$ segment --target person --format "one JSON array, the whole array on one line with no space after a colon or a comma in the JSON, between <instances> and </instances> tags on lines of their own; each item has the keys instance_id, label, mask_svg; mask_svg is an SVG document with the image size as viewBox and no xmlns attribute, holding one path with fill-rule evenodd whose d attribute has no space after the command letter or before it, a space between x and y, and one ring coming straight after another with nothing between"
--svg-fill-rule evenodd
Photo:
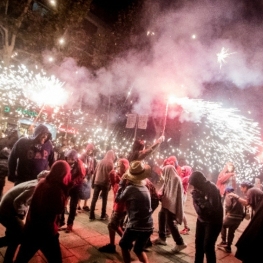
<instances>
[{"instance_id":1,"label":"person","mask_svg":"<svg viewBox=\"0 0 263 263\"><path fill-rule=\"evenodd\" d=\"M163 169L164 182L162 186L159 190L159 194L161 202L161 209L158 215L159 232L159 236L154 242L154 244L159 245L167 245L166 240L166 225L168 226L174 241L176 243L172 251L174 253L178 253L187 247L182 237L179 232L177 225L182 223L183 217L183 189L181 180L175 169L174 165L166 165ZM176 223L175 225L174 220Z\"/></svg>"},{"instance_id":2,"label":"person","mask_svg":"<svg viewBox=\"0 0 263 263\"><path fill-rule=\"evenodd\" d=\"M134 161L130 163L130 167L126 173L124 174L123 178L128 180L128 185L122 180L116 196L116 202L124 202L127 209L128 219L125 230L121 239L119 243L122 251L123 261L126 263L131 263L131 257L130 252L132 248L135 253L141 262L149 263L147 255L144 251L144 248L149 238L153 231L153 224L150 194L148 189L145 185L144 179L151 175L151 170L150 166L140 161Z\"/></svg>"},{"instance_id":3,"label":"person","mask_svg":"<svg viewBox=\"0 0 263 263\"><path fill-rule=\"evenodd\" d=\"M12 263L16 251L19 244L20 244L24 225L24 220L26 216L30 203L33 193L40 179L45 177L48 173L48 171L43 171L38 175L38 179L33 180L24 182L15 186L10 189L4 194L0 204L0 222L6 229L5 234L6 235L0 238L0 247L7 246L7 247L4 259L4 263Z\"/></svg>"},{"instance_id":4,"label":"person","mask_svg":"<svg viewBox=\"0 0 263 263\"><path fill-rule=\"evenodd\" d=\"M8 174L8 159L10 155L12 147L18 139L18 134L17 130L13 130L13 131L8 133L5 138L0 138L0 200L1 200L3 193L4 188L6 183L6 178Z\"/></svg>"},{"instance_id":5,"label":"person","mask_svg":"<svg viewBox=\"0 0 263 263\"><path fill-rule=\"evenodd\" d=\"M233 163L231 162L227 162L223 168L223 170L219 173L216 184L220 192L222 204L223 204L224 200L224 195L226 187L231 187L235 189L236 191L236 178L235 167Z\"/></svg>"},{"instance_id":6,"label":"person","mask_svg":"<svg viewBox=\"0 0 263 263\"><path fill-rule=\"evenodd\" d=\"M186 201L187 199L187 195L189 183L189 179L192 172L192 168L189 166L186 165L181 167L181 177L183 188L183 205L185 206ZM180 231L180 234L187 235L189 234L190 228L189 228L187 219L185 213L183 215L183 219L184 229Z\"/></svg>"},{"instance_id":7,"label":"person","mask_svg":"<svg viewBox=\"0 0 263 263\"><path fill-rule=\"evenodd\" d=\"M30 260L39 249L46 258L47 262L52 263L62 263L62 259L59 238L57 220L57 216L62 213L66 199L67 199L69 187L71 182L71 173L69 164L63 160L57 160L52 166L46 178L40 180L34 192L26 219L22 241L16 258L14 262L17 263L24 263Z\"/></svg>"},{"instance_id":8,"label":"person","mask_svg":"<svg viewBox=\"0 0 263 263\"><path fill-rule=\"evenodd\" d=\"M91 180L97 165L97 161L95 157L96 155L96 150L94 145L90 143L86 145L86 148L85 153L81 155L80 159L82 160L86 167L86 174L85 179L87 186L91 192ZM90 194L85 197L79 199L78 206L78 210L81 210L81 200L85 200L84 201L82 209L87 212L91 210L90 209L88 205L88 201L90 197Z\"/></svg>"},{"instance_id":9,"label":"person","mask_svg":"<svg viewBox=\"0 0 263 263\"><path fill-rule=\"evenodd\" d=\"M50 140L51 138L51 134L46 126L40 123L35 129L32 138L28 138L24 137L20 138L14 145L11 151L8 161L8 180L12 182L16 185L23 182L36 179L39 173L44 170L48 170L49 166L50 168L54 162L54 153L53 146Z\"/></svg>"},{"instance_id":10,"label":"person","mask_svg":"<svg viewBox=\"0 0 263 263\"><path fill-rule=\"evenodd\" d=\"M181 177L182 175L182 169L178 162L177 158L175 157L177 156L170 156L164 160L163 163L163 167L167 165L171 165L175 166L176 171L179 176Z\"/></svg>"},{"instance_id":11,"label":"person","mask_svg":"<svg viewBox=\"0 0 263 263\"><path fill-rule=\"evenodd\" d=\"M123 233L123 224L126 214L126 210L125 206L123 202L116 202L114 201L113 206L113 209L108 227L109 235L110 239L110 243L103 246L98 249L100 252L112 253L116 253L115 237L116 233L121 237L122 237ZM129 164L128 160L124 158L120 158L117 163L118 163L117 167L117 171L113 170L110 174L111 187L112 187L113 192L114 196L114 200L115 200L116 196L119 186L119 182L120 182L123 175L127 170L129 168Z\"/></svg>"},{"instance_id":12,"label":"person","mask_svg":"<svg viewBox=\"0 0 263 263\"><path fill-rule=\"evenodd\" d=\"M258 203L263 199L263 191L256 187L254 187L252 183L248 182L243 182L242 184L241 182L241 187L240 187L245 195L245 196L246 197L242 198L238 195L234 193L230 193L230 195L238 200L243 206L247 206L251 207L252 211L251 212L251 217L253 217L256 208Z\"/></svg>"},{"instance_id":13,"label":"person","mask_svg":"<svg viewBox=\"0 0 263 263\"><path fill-rule=\"evenodd\" d=\"M69 197L70 198L69 205L69 214L67 220L67 226L65 230L66 234L72 232L73 224L75 219L78 200L79 200L79 195L81 187L83 183L86 172L86 170L82 161L78 158L78 154L76 150L72 149L65 153L65 158L66 162L70 165L71 169L71 178L72 180L70 184ZM65 219L64 212L65 214L65 208L64 211L61 215L60 222L60 226L64 225Z\"/></svg>"},{"instance_id":14,"label":"person","mask_svg":"<svg viewBox=\"0 0 263 263\"><path fill-rule=\"evenodd\" d=\"M239 201L238 203L237 199L228 194L233 193L234 193L234 188L230 187L227 187L225 191L225 215L221 231L221 237L222 241L217 245L218 248L226 252L227 253L231 253L231 247L236 229L238 228L244 217L244 210L243 206Z\"/></svg>"},{"instance_id":15,"label":"person","mask_svg":"<svg viewBox=\"0 0 263 263\"><path fill-rule=\"evenodd\" d=\"M261 197L261 193L257 191L251 191L250 196L252 200L257 200L259 201L254 203L254 208L255 212L249 223L239 238L236 244L237 249L235 255L236 258L240 260L244 263L258 263L262 262L262 255L263 233L263 200Z\"/></svg>"},{"instance_id":16,"label":"person","mask_svg":"<svg viewBox=\"0 0 263 263\"><path fill-rule=\"evenodd\" d=\"M106 210L107 204L108 194L110 187L110 173L113 169L114 167L115 157L116 159L115 154L113 150L108 150L110 151L107 151L104 157L99 163L95 171L94 175L92 179L92 188L94 189L91 203L89 219L91 221L95 220L95 209L96 203L101 192L102 200L101 216L100 219L102 220L106 220L108 216L107 217Z\"/></svg>"},{"instance_id":17,"label":"person","mask_svg":"<svg viewBox=\"0 0 263 263\"><path fill-rule=\"evenodd\" d=\"M132 150L127 159L131 162L136 160L141 161L151 154L164 140L164 136L159 137L154 144L147 148L146 149L145 144L143 140L138 140L140 139L135 140L132 146Z\"/></svg>"},{"instance_id":18,"label":"person","mask_svg":"<svg viewBox=\"0 0 263 263\"><path fill-rule=\"evenodd\" d=\"M223 215L223 209L221 200L221 196L219 191L215 184L207 180L203 173L199 171L194 171L191 175L189 179L189 185L194 188L191 193L195 210L197 214L196 228L195 239L195 263L204 263L204 255L206 255L207 263L216 263L215 244L222 227Z\"/></svg>"}]
</instances>

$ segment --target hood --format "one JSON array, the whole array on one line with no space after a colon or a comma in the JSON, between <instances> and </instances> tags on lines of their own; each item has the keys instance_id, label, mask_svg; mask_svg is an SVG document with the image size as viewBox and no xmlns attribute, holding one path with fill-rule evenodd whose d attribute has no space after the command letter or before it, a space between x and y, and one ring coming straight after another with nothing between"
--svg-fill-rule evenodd
<instances>
[{"instance_id":1,"label":"hood","mask_svg":"<svg viewBox=\"0 0 263 263\"><path fill-rule=\"evenodd\" d=\"M76 150L72 149L70 150L65 153L65 157L68 158L73 159L75 161L79 160L78 159L78 152Z\"/></svg>"},{"instance_id":2,"label":"hood","mask_svg":"<svg viewBox=\"0 0 263 263\"><path fill-rule=\"evenodd\" d=\"M103 159L106 160L114 162L116 157L114 151L112 150L108 150L110 151L107 151Z\"/></svg>"},{"instance_id":3,"label":"hood","mask_svg":"<svg viewBox=\"0 0 263 263\"><path fill-rule=\"evenodd\" d=\"M175 156L172 156L168 157L168 158L164 160L163 165L163 166L170 165L174 165L176 168L178 166L178 162L176 157Z\"/></svg>"},{"instance_id":4,"label":"hood","mask_svg":"<svg viewBox=\"0 0 263 263\"><path fill-rule=\"evenodd\" d=\"M204 187L207 181L207 180L203 173L199 171L196 171L192 173L189 179L189 184L192 185L199 190L203 190Z\"/></svg>"},{"instance_id":5,"label":"hood","mask_svg":"<svg viewBox=\"0 0 263 263\"><path fill-rule=\"evenodd\" d=\"M46 176L46 180L51 183L58 183L64 185L69 185L69 184L71 181L71 171L70 166L66 161L62 160L57 160L52 166L49 173Z\"/></svg>"},{"instance_id":6,"label":"hood","mask_svg":"<svg viewBox=\"0 0 263 263\"><path fill-rule=\"evenodd\" d=\"M46 141L51 140L51 136L52 138L51 134L48 129L47 126L43 125L44 124L40 124L37 126L36 127L34 131L34 135L33 133L32 139L36 140L41 134L46 133L48 134L48 137Z\"/></svg>"},{"instance_id":7,"label":"hood","mask_svg":"<svg viewBox=\"0 0 263 263\"><path fill-rule=\"evenodd\" d=\"M129 167L129 161L125 158L120 158L118 161L124 165L125 169L125 172Z\"/></svg>"}]
</instances>

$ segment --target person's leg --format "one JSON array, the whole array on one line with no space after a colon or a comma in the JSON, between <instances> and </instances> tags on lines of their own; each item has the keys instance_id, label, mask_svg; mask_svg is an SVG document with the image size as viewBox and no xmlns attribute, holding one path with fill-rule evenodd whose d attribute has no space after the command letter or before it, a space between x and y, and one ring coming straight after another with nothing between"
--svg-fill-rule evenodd
<instances>
[{"instance_id":1,"label":"person's leg","mask_svg":"<svg viewBox=\"0 0 263 263\"><path fill-rule=\"evenodd\" d=\"M41 242L41 246L40 249L46 258L48 262L49 263L62 263L62 257L59 240L59 235L55 235L57 236L52 236L48 237Z\"/></svg>"},{"instance_id":2,"label":"person's leg","mask_svg":"<svg viewBox=\"0 0 263 263\"><path fill-rule=\"evenodd\" d=\"M166 226L167 224L171 232L172 236L174 240L177 245L183 245L184 243L183 239L180 234L177 226L174 222L174 213L173 215L170 211L166 210Z\"/></svg>"},{"instance_id":3,"label":"person's leg","mask_svg":"<svg viewBox=\"0 0 263 263\"><path fill-rule=\"evenodd\" d=\"M126 229L124 232L122 237L119 243L120 248L121 247L123 259L124 263L130 263L131 261L130 250L132 249L133 245L133 241L134 241L136 237L134 231L130 230L131 229Z\"/></svg>"},{"instance_id":4,"label":"person's leg","mask_svg":"<svg viewBox=\"0 0 263 263\"><path fill-rule=\"evenodd\" d=\"M38 240L31 236L32 237L30 237L27 232L25 235L26 235L24 240L22 240L22 242L19 248L19 250L15 260L14 263L22 263L29 262L29 261L35 254L39 249L40 245L38 241Z\"/></svg>"},{"instance_id":5,"label":"person's leg","mask_svg":"<svg viewBox=\"0 0 263 263\"><path fill-rule=\"evenodd\" d=\"M159 234L159 238L163 239L161 240L166 240L166 213L164 208L161 208L161 209L158 214L158 220Z\"/></svg>"},{"instance_id":6,"label":"person's leg","mask_svg":"<svg viewBox=\"0 0 263 263\"><path fill-rule=\"evenodd\" d=\"M69 207L70 207L69 211L69 215L67 221L68 231L71 231L72 229L73 224L76 214L77 205L79 198L78 200L79 188L78 186L74 186L70 191L70 202Z\"/></svg>"},{"instance_id":7,"label":"person's leg","mask_svg":"<svg viewBox=\"0 0 263 263\"><path fill-rule=\"evenodd\" d=\"M225 218L223 223L221 231L221 235L222 243L226 243L227 233L227 229L229 226L228 220L229 219Z\"/></svg>"},{"instance_id":8,"label":"person's leg","mask_svg":"<svg viewBox=\"0 0 263 263\"><path fill-rule=\"evenodd\" d=\"M233 242L234 236L236 230L239 226L241 222L240 220L232 219L231 222L232 220L232 224L229 225L229 228L227 242L227 246L231 251L231 246Z\"/></svg>"},{"instance_id":9,"label":"person's leg","mask_svg":"<svg viewBox=\"0 0 263 263\"><path fill-rule=\"evenodd\" d=\"M101 219L105 219L106 217L106 212L107 202L109 190L110 189L106 186L107 187L103 187L102 190L101 194L102 198L102 204L101 215Z\"/></svg>"},{"instance_id":10,"label":"person's leg","mask_svg":"<svg viewBox=\"0 0 263 263\"><path fill-rule=\"evenodd\" d=\"M13 217L15 218L10 218L10 222L8 224L6 229L6 233L7 247L4 259L4 263L8 263L13 262L13 259L17 249L21 241L22 237L22 233L24 226L24 222L20 219L17 217Z\"/></svg>"},{"instance_id":11,"label":"person's leg","mask_svg":"<svg viewBox=\"0 0 263 263\"><path fill-rule=\"evenodd\" d=\"M197 220L196 225L195 243L195 259L194 263L203 263L204 259L204 247L205 229L205 224Z\"/></svg>"},{"instance_id":12,"label":"person's leg","mask_svg":"<svg viewBox=\"0 0 263 263\"><path fill-rule=\"evenodd\" d=\"M206 255L207 263L216 263L216 257L215 248L215 244L222 227L222 225L218 224L206 224L205 236L204 241L204 250Z\"/></svg>"},{"instance_id":13,"label":"person's leg","mask_svg":"<svg viewBox=\"0 0 263 263\"><path fill-rule=\"evenodd\" d=\"M90 214L89 218L91 219L95 219L95 209L96 203L98 199L101 189L101 187L97 185L94 185L93 197L92 198L90 210Z\"/></svg>"},{"instance_id":14,"label":"person's leg","mask_svg":"<svg viewBox=\"0 0 263 263\"><path fill-rule=\"evenodd\" d=\"M136 233L136 237L134 245L134 251L138 258L139 258L140 262L147 263L149 263L149 261L146 253L143 251L151 234L152 234L152 231L135 231Z\"/></svg>"}]
</instances>

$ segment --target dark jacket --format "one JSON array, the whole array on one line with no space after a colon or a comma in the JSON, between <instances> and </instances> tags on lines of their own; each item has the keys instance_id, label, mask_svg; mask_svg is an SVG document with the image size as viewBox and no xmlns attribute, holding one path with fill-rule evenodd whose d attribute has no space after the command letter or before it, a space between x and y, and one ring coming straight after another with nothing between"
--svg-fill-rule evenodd
<instances>
[{"instance_id":1,"label":"dark jacket","mask_svg":"<svg viewBox=\"0 0 263 263\"><path fill-rule=\"evenodd\" d=\"M16 184L27 181L36 179L38 174L42 171L48 169L48 167L51 167L54 162L54 152L52 144L50 140L51 136L46 125L41 124L36 127L34 134L31 138L27 138L23 137L18 140L13 147L10 155L8 161L8 180L14 182ZM44 133L50 134L46 141L43 145L38 144L37 140L39 136Z\"/></svg>"},{"instance_id":2,"label":"dark jacket","mask_svg":"<svg viewBox=\"0 0 263 263\"><path fill-rule=\"evenodd\" d=\"M207 180L201 172L195 171L197 172L193 172L189 179L189 184L193 185L195 189L192 192L193 204L195 209L198 216L198 220L202 222L210 223L215 224L222 224L223 218L223 209L221 201L221 196L219 191L215 184Z\"/></svg>"}]
</instances>

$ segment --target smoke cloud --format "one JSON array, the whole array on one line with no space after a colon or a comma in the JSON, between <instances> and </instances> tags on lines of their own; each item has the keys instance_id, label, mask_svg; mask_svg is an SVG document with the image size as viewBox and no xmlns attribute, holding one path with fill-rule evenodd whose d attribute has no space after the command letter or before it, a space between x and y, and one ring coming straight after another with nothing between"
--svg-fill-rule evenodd
<instances>
[{"instance_id":1,"label":"smoke cloud","mask_svg":"<svg viewBox=\"0 0 263 263\"><path fill-rule=\"evenodd\" d=\"M223 82L231 82L235 88L242 89L261 86L263 82L263 54L262 49L263 45L262 22L246 16L246 1L232 1L226 0L216 1L200 0L198 1L186 1L184 5L173 9L169 8L168 11L164 9L155 10L151 15L155 20L144 19L145 37L149 38L151 45L150 49L146 51L139 51L129 50L125 55L115 60L110 67L98 70L94 76L87 69L78 67L72 58L66 59L56 70L56 76L66 83L65 88L71 91L76 99L83 95L85 100L92 105L96 105L100 94L106 95L131 93L139 95L139 100L134 106L134 110L141 114L151 113L151 102L160 100L164 102L170 94L179 97L201 98L205 88L205 83ZM224 47L229 54L222 63L221 68L217 56ZM149 15L149 11L144 14Z\"/></svg>"}]
</instances>

